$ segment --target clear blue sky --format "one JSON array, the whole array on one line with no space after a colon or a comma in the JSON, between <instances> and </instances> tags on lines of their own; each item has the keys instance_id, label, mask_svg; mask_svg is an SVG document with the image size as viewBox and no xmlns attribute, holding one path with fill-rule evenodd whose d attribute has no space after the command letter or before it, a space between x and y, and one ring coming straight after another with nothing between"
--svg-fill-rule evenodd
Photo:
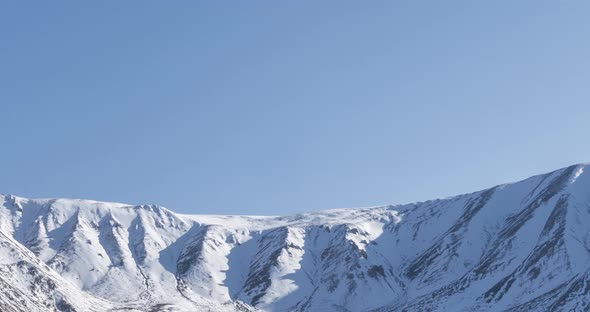
<instances>
[{"instance_id":1,"label":"clear blue sky","mask_svg":"<svg viewBox=\"0 0 590 312\"><path fill-rule=\"evenodd\" d=\"M182 213L285 214L320 209L402 203L465 193L590 159L590 2L570 0L552 1L450 1L2 1L0 5L0 131L2 135L0 193L32 197L70 197L134 203L157 203Z\"/></svg>"}]
</instances>

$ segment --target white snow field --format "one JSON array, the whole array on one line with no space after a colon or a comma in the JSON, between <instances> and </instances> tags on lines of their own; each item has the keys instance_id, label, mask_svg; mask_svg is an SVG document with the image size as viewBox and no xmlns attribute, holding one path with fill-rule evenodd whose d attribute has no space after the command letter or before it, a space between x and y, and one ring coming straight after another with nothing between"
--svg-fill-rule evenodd
<instances>
[{"instance_id":1,"label":"white snow field","mask_svg":"<svg viewBox=\"0 0 590 312\"><path fill-rule=\"evenodd\" d=\"M351 209L336 209L284 217L181 215L159 206L147 205L132 206L123 204L71 199L30 199L0 194L0 311L411 311L590 311L590 169L585 165L574 165L557 171L466 195L406 205Z\"/></svg>"}]
</instances>

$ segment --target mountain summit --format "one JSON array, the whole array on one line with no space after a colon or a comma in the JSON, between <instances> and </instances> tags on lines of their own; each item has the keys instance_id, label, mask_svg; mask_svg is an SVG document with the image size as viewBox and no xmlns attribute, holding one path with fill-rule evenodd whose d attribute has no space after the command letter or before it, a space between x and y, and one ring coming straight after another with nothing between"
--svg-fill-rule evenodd
<instances>
[{"instance_id":1,"label":"mountain summit","mask_svg":"<svg viewBox=\"0 0 590 312\"><path fill-rule=\"evenodd\" d=\"M125 204L65 199L30 199L0 194L0 311L22 311L454 311L589 311L590 307L590 178L588 165L575 165L560 170L466 195L406 205L353 209L339 209L281 217L181 215L162 207L151 205L130 206Z\"/></svg>"}]
</instances>

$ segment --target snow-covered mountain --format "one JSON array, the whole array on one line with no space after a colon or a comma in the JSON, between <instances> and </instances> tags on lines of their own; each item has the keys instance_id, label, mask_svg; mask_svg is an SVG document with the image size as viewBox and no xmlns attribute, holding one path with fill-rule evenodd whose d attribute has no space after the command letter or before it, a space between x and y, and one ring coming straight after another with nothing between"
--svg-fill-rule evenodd
<instances>
[{"instance_id":1,"label":"snow-covered mountain","mask_svg":"<svg viewBox=\"0 0 590 312\"><path fill-rule=\"evenodd\" d=\"M285 217L212 216L177 214L165 208L151 205L134 206L85 200L57 199L28 199L9 195L0 197L0 311L483 311L586 311L590 309L590 170L587 165L574 165L557 171L474 193L408 205L322 211Z\"/></svg>"}]
</instances>

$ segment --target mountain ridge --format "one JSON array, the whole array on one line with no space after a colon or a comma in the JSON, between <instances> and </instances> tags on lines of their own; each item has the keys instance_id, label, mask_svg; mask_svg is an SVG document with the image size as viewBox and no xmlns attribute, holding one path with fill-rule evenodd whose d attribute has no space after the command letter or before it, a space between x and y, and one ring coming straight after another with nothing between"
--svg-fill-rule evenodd
<instances>
[{"instance_id":1,"label":"mountain ridge","mask_svg":"<svg viewBox=\"0 0 590 312\"><path fill-rule=\"evenodd\" d=\"M196 214L188 213L174 213L178 215L197 215L220 216L249 217L282 217L291 216L308 213L323 212L332 210L351 209L355 209L376 208L388 206L391 207L396 207L433 201L450 199L454 197L472 194L497 187L518 183L533 178L546 175L572 167L585 167L590 165L590 162L580 162L567 166L561 167L557 169L547 171L543 173L531 175L520 179L516 179L511 182L508 182L497 184L477 190L458 194L439 197L431 199L422 200L393 204L373 205L367 206L331 208L299 212L295 212L291 214L284 215L248 214L220 214L200 213ZM44 201L57 200L61 200L84 201L94 203L101 203L132 207L147 206L155 206L172 211L173 211L166 206L155 203L145 203L131 204L118 201L103 200L99 200L87 198L67 197L31 197L8 193L0 193L0 196L5 197L12 197L30 200Z\"/></svg>"},{"instance_id":2,"label":"mountain ridge","mask_svg":"<svg viewBox=\"0 0 590 312\"><path fill-rule=\"evenodd\" d=\"M577 164L515 182L498 185L484 190L435 200L392 206L334 209L284 216L239 216L178 214L158 205L136 205L73 199L31 199L10 195L0 195L0 232L5 239L0 252L0 283L9 281L20 263L35 267L41 280L57 280L47 297L29 290L36 284L23 273L14 290L32 299L14 307L14 311L85 311L84 302L96 302L96 310L175 311L210 310L215 311L396 311L415 310L444 311L451 307L458 311L582 310L590 306L584 295L589 292L590 234L583 220L590 220L590 177L584 171L588 164ZM0 293L0 303L12 302L9 293Z\"/></svg>"}]
</instances>

